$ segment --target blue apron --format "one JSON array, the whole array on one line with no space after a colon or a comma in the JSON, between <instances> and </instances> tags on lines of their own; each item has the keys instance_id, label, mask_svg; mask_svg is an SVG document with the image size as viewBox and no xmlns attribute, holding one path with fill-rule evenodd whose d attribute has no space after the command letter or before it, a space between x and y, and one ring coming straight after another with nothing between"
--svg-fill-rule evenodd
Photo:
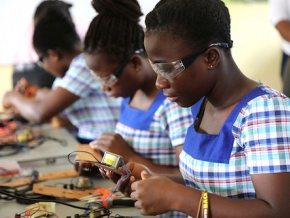
<instances>
[{"instance_id":1,"label":"blue apron","mask_svg":"<svg viewBox=\"0 0 290 218\"><path fill-rule=\"evenodd\" d=\"M226 120L221 129L218 135L214 135L201 133L197 132L194 128L194 124L189 127L186 137L183 150L195 159L205 161L217 163L223 163L228 164L233 147L234 137L232 131L233 125L238 115L241 110L248 102L256 97L260 96L267 93L260 87L256 87L243 97L243 98L235 107ZM191 107L193 118L197 116L204 100L204 98Z\"/></svg>"},{"instance_id":2,"label":"blue apron","mask_svg":"<svg viewBox=\"0 0 290 218\"><path fill-rule=\"evenodd\" d=\"M130 97L126 98L123 99L121 106L121 110L119 120L119 122L132 128L136 129L145 130L149 130L150 128L150 124L152 123L153 117L155 113L160 106L164 101L166 97L164 96L162 91L160 91L156 97L148 110L142 110L130 107L129 103L131 99Z\"/></svg>"}]
</instances>

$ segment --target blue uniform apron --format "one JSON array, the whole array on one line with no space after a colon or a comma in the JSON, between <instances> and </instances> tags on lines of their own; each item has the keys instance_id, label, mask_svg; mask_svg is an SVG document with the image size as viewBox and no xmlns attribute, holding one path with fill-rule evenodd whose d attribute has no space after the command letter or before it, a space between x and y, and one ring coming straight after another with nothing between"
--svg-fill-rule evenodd
<instances>
[{"instance_id":1,"label":"blue uniform apron","mask_svg":"<svg viewBox=\"0 0 290 218\"><path fill-rule=\"evenodd\" d=\"M153 117L156 111L164 101L166 97L164 96L162 91L160 91L156 97L148 110L142 110L130 107L129 103L131 98L124 98L121 105L121 111L119 119L119 122L132 128L137 129L144 130L148 130L150 129L150 125L152 122Z\"/></svg>"},{"instance_id":2,"label":"blue uniform apron","mask_svg":"<svg viewBox=\"0 0 290 218\"><path fill-rule=\"evenodd\" d=\"M233 146L234 138L232 132L232 128L235 121L238 115L241 110L250 100L262 95L266 93L266 91L262 90L261 87L256 87L243 97L241 101L237 104L233 110L229 115L222 127L218 135L214 135L201 133L197 132L194 128L194 124L189 127L186 137L183 150L188 154L195 159L205 161L217 163L223 163L228 164ZM191 107L193 117L196 119L202 105L204 98Z\"/></svg>"}]
</instances>

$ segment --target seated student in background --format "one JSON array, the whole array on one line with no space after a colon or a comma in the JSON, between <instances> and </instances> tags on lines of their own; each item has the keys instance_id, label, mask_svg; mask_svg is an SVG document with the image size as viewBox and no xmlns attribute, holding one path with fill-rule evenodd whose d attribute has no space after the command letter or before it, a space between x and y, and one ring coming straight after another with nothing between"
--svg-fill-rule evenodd
<instances>
[{"instance_id":1,"label":"seated student in background","mask_svg":"<svg viewBox=\"0 0 290 218\"><path fill-rule=\"evenodd\" d=\"M180 107L175 103L170 102L155 85L157 75L150 66L144 47L144 32L142 28L138 23L140 16L142 16L138 2L134 0L131 1L121 0L117 3L112 0L105 1L99 0L94 0L92 4L98 14L94 19L89 28L86 36L84 49L86 62L96 80L102 82L102 89L112 97L123 97L119 120L116 128L116 132L108 132L103 134L96 140L90 143L91 147L103 151L109 151L120 155L124 158L125 162L134 161L146 164L152 171L167 173L175 171L179 173L178 166L178 156L182 148L187 127L191 124L192 120L190 109Z\"/></svg>"},{"instance_id":2,"label":"seated student in background","mask_svg":"<svg viewBox=\"0 0 290 218\"><path fill-rule=\"evenodd\" d=\"M269 0L269 11L270 21L271 23L275 28L278 32L282 40L281 45L281 54L282 52L281 67L280 72L283 83L286 63L287 61L290 57L290 0Z\"/></svg>"},{"instance_id":3,"label":"seated student in background","mask_svg":"<svg viewBox=\"0 0 290 218\"><path fill-rule=\"evenodd\" d=\"M134 161L145 165L154 172L181 175L178 166L178 157L181 151L187 128L192 122L191 112L189 108L181 108L175 103L169 101L155 85L157 75L150 66L144 47L144 32L142 27L138 23L139 19L142 14L140 7L137 1L133 0L128 1L124 0L114 1L116 0L94 0L92 4L98 14L93 20L86 35L84 49L86 62L97 81L101 81L103 90L113 97L123 97L119 120L117 124L115 132L107 132L102 135L96 140L89 144L93 149L112 152L122 156L125 162ZM167 213L165 217L170 216Z\"/></svg>"},{"instance_id":4,"label":"seated student in background","mask_svg":"<svg viewBox=\"0 0 290 218\"><path fill-rule=\"evenodd\" d=\"M146 17L145 47L151 64L157 75L156 85L173 101L183 107L191 107L194 123L189 127L181 154L179 166L185 182L180 184L170 178L153 173L141 165L132 163L127 165L132 171L131 178L120 185L120 190L131 195L132 199L136 200L135 205L143 214L152 215L163 213L170 210L181 211L193 217L220 217L224 218L243 217L289 217L290 207L290 100L286 96L264 84L256 82L246 77L237 66L231 54L232 43L230 32L230 17L228 9L222 0L161 0ZM118 176L107 171L107 175L117 183ZM208 214L201 216L199 210Z\"/></svg>"},{"instance_id":5,"label":"seated student in background","mask_svg":"<svg viewBox=\"0 0 290 218\"><path fill-rule=\"evenodd\" d=\"M72 19L68 9L73 5L62 1L54 0L44 0L37 6L33 16L33 21L29 28L26 32L28 32L26 36L27 40L26 44L28 48L29 55L28 55L31 60L30 63L14 64L13 67L13 85L17 90L20 86L22 90L24 88L33 89L37 89L38 87L42 88L44 87L51 88L55 78L53 75L46 71L40 66L36 62L32 62L32 60L36 59L37 53L36 55L35 51L32 46L32 35L36 24L41 17L45 15L47 9L51 7L56 7L65 8L64 12Z\"/></svg>"},{"instance_id":6,"label":"seated student in background","mask_svg":"<svg viewBox=\"0 0 290 218\"><path fill-rule=\"evenodd\" d=\"M284 94L288 97L290 97L290 59L289 57L286 61L284 68L282 83L282 90L283 94Z\"/></svg>"},{"instance_id":7,"label":"seated student in background","mask_svg":"<svg viewBox=\"0 0 290 218\"><path fill-rule=\"evenodd\" d=\"M6 92L2 100L4 108L14 108L26 119L38 123L46 122L60 113L71 122L74 126L78 128L77 137L80 143L87 143L94 139L98 138L102 133L109 131L113 131L119 115L120 99L115 99L110 97L101 90L101 84L95 81L85 63L84 56L82 53L82 45L73 23L71 17L67 15L69 9L65 7L56 7L50 6L47 10L45 16L39 19L35 27L33 38L33 44L43 68L58 78L54 83L52 90L38 90L36 97L32 98L27 98L15 91Z\"/></svg>"}]
</instances>

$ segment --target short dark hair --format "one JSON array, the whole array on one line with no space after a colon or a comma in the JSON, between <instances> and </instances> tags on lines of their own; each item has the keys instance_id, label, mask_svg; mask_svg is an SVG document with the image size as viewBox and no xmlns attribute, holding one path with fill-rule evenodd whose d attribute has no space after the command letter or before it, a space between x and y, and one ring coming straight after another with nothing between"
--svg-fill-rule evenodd
<instances>
[{"instance_id":1,"label":"short dark hair","mask_svg":"<svg viewBox=\"0 0 290 218\"><path fill-rule=\"evenodd\" d=\"M73 51L76 45L80 43L80 38L77 32L69 11L69 7L65 6L63 3L61 8L60 6L59 1L52 1L56 3L49 6L46 10L44 14L42 14L39 20L36 24L33 36L33 45L35 49L39 52L44 53L49 49L58 49L68 51Z\"/></svg>"},{"instance_id":2,"label":"short dark hair","mask_svg":"<svg viewBox=\"0 0 290 218\"><path fill-rule=\"evenodd\" d=\"M62 10L64 14L68 16L68 18L72 19L69 10L72 6L72 4L59 0L44 0L38 5L34 13L33 19L41 19L46 13L51 6L57 10Z\"/></svg>"},{"instance_id":3,"label":"short dark hair","mask_svg":"<svg viewBox=\"0 0 290 218\"><path fill-rule=\"evenodd\" d=\"M84 44L84 50L86 53L93 54L100 52L104 53L112 58L117 62L121 62L130 56L134 50L144 48L144 33L143 29L138 23L141 16L143 15L141 11L140 6L136 0L93 0L92 5L98 14L92 21L85 37Z\"/></svg>"},{"instance_id":4,"label":"short dark hair","mask_svg":"<svg viewBox=\"0 0 290 218\"><path fill-rule=\"evenodd\" d=\"M197 49L201 49L212 43L219 42L229 43L230 47L232 47L232 42L230 32L230 15L228 9L223 1L219 0L161 0L150 13L147 14L145 22L146 26L146 34L150 34L150 32L159 33L168 33L173 37L179 38L185 41L188 45Z\"/></svg>"}]
</instances>

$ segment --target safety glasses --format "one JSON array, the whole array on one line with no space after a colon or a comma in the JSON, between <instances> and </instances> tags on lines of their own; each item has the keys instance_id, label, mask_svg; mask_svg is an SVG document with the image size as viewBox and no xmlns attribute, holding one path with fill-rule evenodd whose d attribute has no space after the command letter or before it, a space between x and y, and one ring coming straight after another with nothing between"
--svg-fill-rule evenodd
<instances>
[{"instance_id":1,"label":"safety glasses","mask_svg":"<svg viewBox=\"0 0 290 218\"><path fill-rule=\"evenodd\" d=\"M111 74L109 76L103 77L98 76L94 71L90 70L91 73L95 80L108 87L113 87L118 80L118 79L121 75L126 65L130 62L130 58L126 58L115 71ZM144 52L144 49L134 50L133 54L139 54Z\"/></svg>"},{"instance_id":2,"label":"safety glasses","mask_svg":"<svg viewBox=\"0 0 290 218\"><path fill-rule=\"evenodd\" d=\"M230 47L228 43L213 43L208 46L204 49L200 51L191 54L179 60L171 62L164 63L158 62L153 63L150 59L149 62L154 71L159 75L167 79L172 79L179 75L182 72L189 66L193 63L198 56L205 52L208 48L212 47L217 46L225 48L230 48Z\"/></svg>"}]
</instances>

